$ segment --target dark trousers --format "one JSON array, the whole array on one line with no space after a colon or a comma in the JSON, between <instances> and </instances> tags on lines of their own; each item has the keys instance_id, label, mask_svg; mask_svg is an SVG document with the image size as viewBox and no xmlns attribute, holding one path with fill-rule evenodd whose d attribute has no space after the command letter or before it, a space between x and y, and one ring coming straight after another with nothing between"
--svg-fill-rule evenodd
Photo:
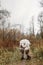
<instances>
[{"instance_id":1,"label":"dark trousers","mask_svg":"<svg viewBox=\"0 0 43 65\"><path fill-rule=\"evenodd\" d=\"M22 49L20 50L22 54L22 58L24 58L24 49ZM29 54L28 56L29 50L26 50L25 53L27 57L28 58L29 58Z\"/></svg>"}]
</instances>

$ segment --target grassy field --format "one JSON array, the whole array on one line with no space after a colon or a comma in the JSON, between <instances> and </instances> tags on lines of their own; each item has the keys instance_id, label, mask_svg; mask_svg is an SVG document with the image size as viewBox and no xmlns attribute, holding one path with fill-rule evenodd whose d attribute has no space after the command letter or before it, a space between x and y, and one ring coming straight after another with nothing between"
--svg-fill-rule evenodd
<instances>
[{"instance_id":1,"label":"grassy field","mask_svg":"<svg viewBox=\"0 0 43 65\"><path fill-rule=\"evenodd\" d=\"M2 41L0 41L0 61L0 65L43 65L43 39L38 39L40 40L36 39L30 40L31 44L32 43L30 47L31 47L30 50L29 54L31 57L31 59L29 60L21 60L21 55L18 45L14 45L14 47L11 47L13 43L11 42L8 43L9 42L6 43L7 42L2 43ZM9 47L7 48L5 44L8 44L8 45ZM5 46L1 47L3 44L4 45ZM11 44L9 46L9 43Z\"/></svg>"},{"instance_id":2,"label":"grassy field","mask_svg":"<svg viewBox=\"0 0 43 65\"><path fill-rule=\"evenodd\" d=\"M21 54L18 47L17 47L14 49L8 49L4 48L6 49L1 48L0 51L0 65L43 65L43 48L34 48L32 45L31 48L29 55L30 53L31 59L32 60L22 60L21 62Z\"/></svg>"}]
</instances>

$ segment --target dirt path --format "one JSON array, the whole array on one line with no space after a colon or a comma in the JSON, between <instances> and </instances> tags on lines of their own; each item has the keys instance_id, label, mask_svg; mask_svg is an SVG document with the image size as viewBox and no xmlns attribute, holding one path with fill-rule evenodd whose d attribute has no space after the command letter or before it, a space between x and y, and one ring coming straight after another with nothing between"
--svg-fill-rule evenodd
<instances>
[{"instance_id":1,"label":"dirt path","mask_svg":"<svg viewBox=\"0 0 43 65\"><path fill-rule=\"evenodd\" d=\"M26 60L23 60L16 63L13 63L13 65L26 65Z\"/></svg>"},{"instance_id":2,"label":"dirt path","mask_svg":"<svg viewBox=\"0 0 43 65\"><path fill-rule=\"evenodd\" d=\"M24 61L22 61L17 65L26 65L26 60L22 60Z\"/></svg>"}]
</instances>

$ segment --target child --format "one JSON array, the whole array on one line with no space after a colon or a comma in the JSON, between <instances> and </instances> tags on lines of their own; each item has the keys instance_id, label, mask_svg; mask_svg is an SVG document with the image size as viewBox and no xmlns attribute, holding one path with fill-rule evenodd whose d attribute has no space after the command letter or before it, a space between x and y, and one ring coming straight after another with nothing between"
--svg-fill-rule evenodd
<instances>
[{"instance_id":1,"label":"child","mask_svg":"<svg viewBox=\"0 0 43 65\"><path fill-rule=\"evenodd\" d=\"M25 59L23 58L27 59L29 59L32 58L28 55L30 48L30 44L32 43L28 42L30 41L26 39L22 39L21 41L20 39L20 50L22 54L22 58L20 59Z\"/></svg>"}]
</instances>

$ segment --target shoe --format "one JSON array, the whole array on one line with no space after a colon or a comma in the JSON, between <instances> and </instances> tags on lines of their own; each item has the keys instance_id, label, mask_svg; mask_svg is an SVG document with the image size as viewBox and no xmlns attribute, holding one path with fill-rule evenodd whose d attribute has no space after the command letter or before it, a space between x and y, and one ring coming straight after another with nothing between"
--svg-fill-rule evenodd
<instances>
[{"instance_id":1,"label":"shoe","mask_svg":"<svg viewBox=\"0 0 43 65\"><path fill-rule=\"evenodd\" d=\"M32 58L28 55L26 60L30 60Z\"/></svg>"},{"instance_id":2,"label":"shoe","mask_svg":"<svg viewBox=\"0 0 43 65\"><path fill-rule=\"evenodd\" d=\"M22 56L21 60L25 59L23 58Z\"/></svg>"}]
</instances>

